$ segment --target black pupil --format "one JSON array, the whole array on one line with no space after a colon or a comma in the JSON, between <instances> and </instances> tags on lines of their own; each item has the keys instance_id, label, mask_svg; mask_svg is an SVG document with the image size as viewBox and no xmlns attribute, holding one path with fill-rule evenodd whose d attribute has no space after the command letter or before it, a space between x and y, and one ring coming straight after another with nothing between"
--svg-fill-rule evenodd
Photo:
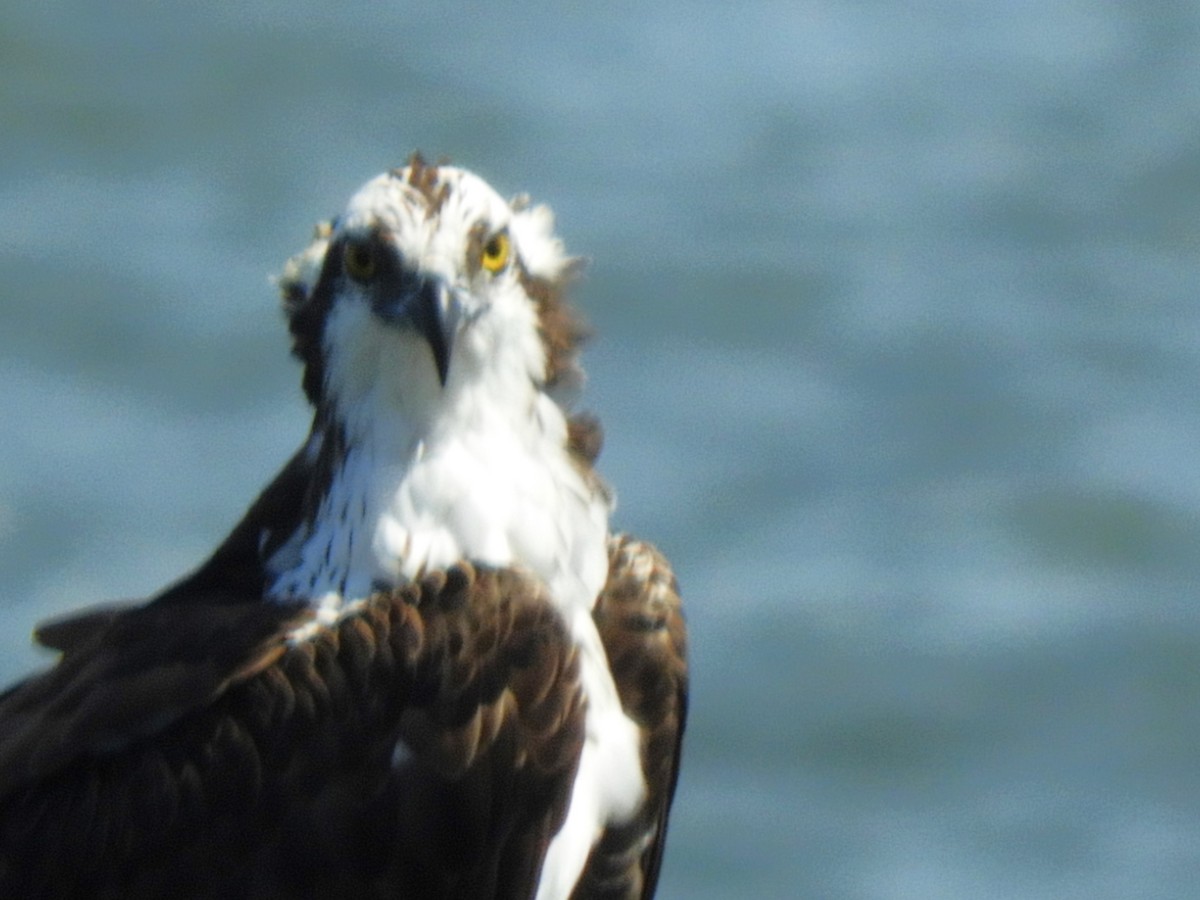
<instances>
[{"instance_id":1,"label":"black pupil","mask_svg":"<svg viewBox=\"0 0 1200 900\"><path fill-rule=\"evenodd\" d=\"M362 275L368 273L372 266L372 253L368 246L360 244L350 246L350 252L349 259L351 271L355 274Z\"/></svg>"},{"instance_id":2,"label":"black pupil","mask_svg":"<svg viewBox=\"0 0 1200 900\"><path fill-rule=\"evenodd\" d=\"M494 238L489 241L485 247L485 253L488 257L492 258L499 257L501 250L501 244L499 238Z\"/></svg>"}]
</instances>

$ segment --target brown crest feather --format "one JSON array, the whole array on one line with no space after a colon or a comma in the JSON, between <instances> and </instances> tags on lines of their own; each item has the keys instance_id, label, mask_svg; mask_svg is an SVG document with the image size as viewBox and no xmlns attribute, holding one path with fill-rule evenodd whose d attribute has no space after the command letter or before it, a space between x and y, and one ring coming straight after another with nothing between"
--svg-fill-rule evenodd
<instances>
[{"instance_id":1,"label":"brown crest feather","mask_svg":"<svg viewBox=\"0 0 1200 900\"><path fill-rule=\"evenodd\" d=\"M426 218L432 219L439 213L449 195L450 187L449 183L439 183L439 164L428 164L419 151L415 151L408 161L407 176L407 183L419 192L426 202ZM404 177L405 170L393 170L393 176Z\"/></svg>"}]
</instances>

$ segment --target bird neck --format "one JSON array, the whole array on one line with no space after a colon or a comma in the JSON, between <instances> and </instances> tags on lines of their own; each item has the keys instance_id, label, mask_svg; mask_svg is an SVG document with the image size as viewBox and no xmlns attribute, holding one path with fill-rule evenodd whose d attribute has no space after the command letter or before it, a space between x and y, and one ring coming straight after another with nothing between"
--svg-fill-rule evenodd
<instances>
[{"instance_id":1,"label":"bird neck","mask_svg":"<svg viewBox=\"0 0 1200 900\"><path fill-rule=\"evenodd\" d=\"M389 588L462 559L496 566L521 565L540 576L566 605L590 607L604 579L608 500L597 478L581 469L567 450L567 425L563 410L526 378L524 393L515 392L510 381L500 393L493 382L466 384L450 379L436 404L398 404L382 386L358 398L367 407L345 410L334 407L318 411L312 439L315 452L314 478L309 517L269 562L275 575L268 593L275 599L303 599L332 616L378 589Z\"/></svg>"}]
</instances>

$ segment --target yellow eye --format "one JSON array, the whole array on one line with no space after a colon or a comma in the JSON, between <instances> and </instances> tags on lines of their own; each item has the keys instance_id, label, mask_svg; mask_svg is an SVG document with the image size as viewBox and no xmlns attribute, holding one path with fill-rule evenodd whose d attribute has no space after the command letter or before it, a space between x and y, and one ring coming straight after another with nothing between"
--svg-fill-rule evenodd
<instances>
[{"instance_id":1,"label":"yellow eye","mask_svg":"<svg viewBox=\"0 0 1200 900\"><path fill-rule=\"evenodd\" d=\"M375 273L377 268L377 259L375 245L369 241L349 241L344 245L343 254L343 264L345 272L352 278L361 282L369 280Z\"/></svg>"},{"instance_id":2,"label":"yellow eye","mask_svg":"<svg viewBox=\"0 0 1200 900\"><path fill-rule=\"evenodd\" d=\"M480 260L481 266L486 270L495 273L500 271L508 264L511 248L510 240L507 231L500 231L490 238L483 246Z\"/></svg>"}]
</instances>

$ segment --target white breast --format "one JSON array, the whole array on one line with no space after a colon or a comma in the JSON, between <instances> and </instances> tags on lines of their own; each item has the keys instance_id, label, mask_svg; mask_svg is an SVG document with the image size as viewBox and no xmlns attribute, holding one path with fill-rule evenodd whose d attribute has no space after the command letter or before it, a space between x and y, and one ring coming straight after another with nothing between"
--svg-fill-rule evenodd
<instances>
[{"instance_id":1,"label":"white breast","mask_svg":"<svg viewBox=\"0 0 1200 900\"><path fill-rule=\"evenodd\" d=\"M276 598L304 598L313 601L335 593L343 604L362 599L380 586L394 586L428 569L445 567L461 559L497 566L521 565L541 577L562 609L590 609L606 575L607 500L588 484L560 448L556 450L542 437L515 435L508 427L470 431L444 430L420 439L382 440L378 434L348 449L313 522L271 561L277 575L269 593Z\"/></svg>"}]
</instances>

